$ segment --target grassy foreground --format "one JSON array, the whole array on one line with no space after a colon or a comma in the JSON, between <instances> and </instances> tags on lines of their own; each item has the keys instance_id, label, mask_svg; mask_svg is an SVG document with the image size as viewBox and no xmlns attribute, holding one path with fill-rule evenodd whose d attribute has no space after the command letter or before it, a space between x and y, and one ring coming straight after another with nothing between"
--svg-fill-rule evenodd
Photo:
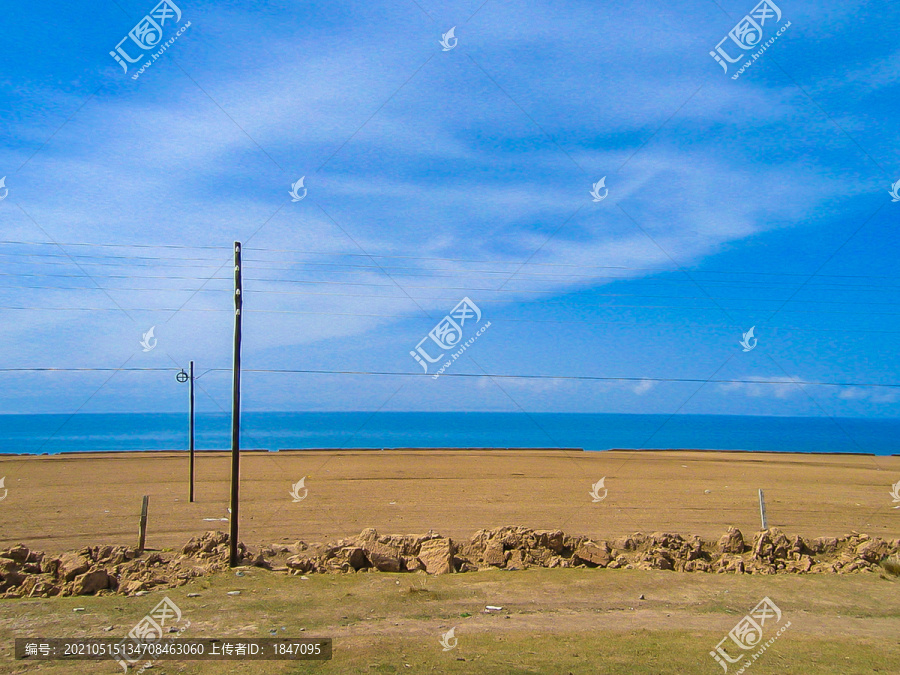
<instances>
[{"instance_id":1,"label":"grassy foreground","mask_svg":"<svg viewBox=\"0 0 900 675\"><path fill-rule=\"evenodd\" d=\"M175 601L191 624L184 637L272 637L334 637L334 659L328 662L158 661L149 673L242 673L251 675L301 673L550 673L595 674L722 673L708 653L761 598L769 596L793 625L745 672L762 674L817 673L900 673L900 581L875 574L795 576L707 575L635 570L533 569L518 572L492 571L435 577L373 573L311 576L306 580L253 568L201 579L180 588L139 597L103 596L0 601L0 673L121 673L114 662L31 662L13 660L13 637L121 637L166 594ZM444 652L438 639L454 626L458 645ZM484 613L485 605L502 606L503 611ZM775 633L766 629L764 640Z\"/></svg>"}]
</instances>

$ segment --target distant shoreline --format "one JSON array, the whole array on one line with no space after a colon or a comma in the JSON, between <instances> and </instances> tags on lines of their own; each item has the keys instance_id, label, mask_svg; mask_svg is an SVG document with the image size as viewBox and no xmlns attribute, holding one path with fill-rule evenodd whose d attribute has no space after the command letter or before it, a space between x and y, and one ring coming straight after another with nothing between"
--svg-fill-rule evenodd
<instances>
[{"instance_id":1,"label":"distant shoreline","mask_svg":"<svg viewBox=\"0 0 900 675\"><path fill-rule=\"evenodd\" d=\"M807 417L714 416L598 413L341 413L244 413L241 419L241 446L253 451L274 452L332 450L344 448L377 451L384 449L512 449L519 452L565 448L570 452L591 451L700 450L704 451L834 453L889 455L900 452L900 419L842 419ZM188 414L180 413L41 415L4 415L0 421L0 451L21 454L88 452L178 452L188 448ZM227 413L196 413L194 446L203 452L226 451L231 447L231 421Z\"/></svg>"}]
</instances>

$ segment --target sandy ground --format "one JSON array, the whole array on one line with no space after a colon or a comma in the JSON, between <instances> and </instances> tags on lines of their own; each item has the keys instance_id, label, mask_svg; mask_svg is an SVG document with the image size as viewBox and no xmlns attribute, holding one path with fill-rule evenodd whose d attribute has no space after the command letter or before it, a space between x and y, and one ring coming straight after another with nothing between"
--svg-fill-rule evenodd
<instances>
[{"instance_id":1,"label":"sandy ground","mask_svg":"<svg viewBox=\"0 0 900 675\"><path fill-rule=\"evenodd\" d=\"M652 452L503 451L497 450L339 451L244 453L241 466L240 539L249 544L322 540L355 534L367 526L385 533L420 533L430 529L448 536L468 537L478 529L510 525L560 529L603 539L633 532L669 531L717 538L731 524L750 534L760 529L757 488L765 490L769 525L809 537L842 535L854 530L888 538L900 538L900 514L890 496L891 484L900 480L900 457L678 451ZM7 495L0 503L0 546L20 542L48 553L97 544L136 544L141 496L150 495L147 547L153 549L180 547L192 536L210 529L228 529L228 517L230 454L204 452L197 455L195 503L188 502L188 458L186 453L105 453L30 457L0 456L0 477L5 477ZM604 476L607 495L601 502L592 502L590 486ZM291 496L292 484L305 476L306 497L296 503Z\"/></svg>"}]
</instances>

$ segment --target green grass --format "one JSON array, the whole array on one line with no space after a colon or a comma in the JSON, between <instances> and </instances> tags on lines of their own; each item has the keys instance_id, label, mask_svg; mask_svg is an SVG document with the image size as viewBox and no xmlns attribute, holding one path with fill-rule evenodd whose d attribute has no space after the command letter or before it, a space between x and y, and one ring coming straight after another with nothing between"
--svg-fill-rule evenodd
<instances>
[{"instance_id":1,"label":"green grass","mask_svg":"<svg viewBox=\"0 0 900 675\"><path fill-rule=\"evenodd\" d=\"M873 574L796 576L711 575L631 570L560 570L496 571L437 577L386 574L310 575L309 581L255 569L238 578L231 572L196 581L180 588L136 598L116 596L12 600L0 600L0 673L115 673L113 662L16 662L11 659L13 637L121 637L166 594L175 601L191 624L184 637L269 637L273 627L281 637L334 637L334 658L327 662L159 661L147 675L243 673L247 675L384 673L573 674L643 675L723 672L708 653L764 595L774 599L792 625L746 672L753 674L900 673L900 646L895 629L900 623L900 596L895 578ZM438 638L451 627L456 627L457 648L443 652ZM483 614L486 604L503 606L502 613ZM239 597L226 596L228 590L242 590Z\"/></svg>"}]
</instances>

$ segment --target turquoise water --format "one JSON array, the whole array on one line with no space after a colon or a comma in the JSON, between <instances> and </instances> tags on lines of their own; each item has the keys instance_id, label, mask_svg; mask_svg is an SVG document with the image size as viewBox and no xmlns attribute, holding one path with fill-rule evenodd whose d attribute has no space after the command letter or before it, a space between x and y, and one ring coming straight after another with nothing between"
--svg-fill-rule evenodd
<instances>
[{"instance_id":1,"label":"turquoise water","mask_svg":"<svg viewBox=\"0 0 900 675\"><path fill-rule=\"evenodd\" d=\"M565 447L604 450L614 448L686 448L759 451L900 453L900 420L837 418L676 415L473 413L374 413L362 412L301 413L245 412L242 417L241 447L272 450L294 448L492 447ZM0 415L0 452L19 453L187 449L187 413L40 415ZM196 448L201 449L230 449L230 415L202 413L196 416Z\"/></svg>"}]
</instances>

